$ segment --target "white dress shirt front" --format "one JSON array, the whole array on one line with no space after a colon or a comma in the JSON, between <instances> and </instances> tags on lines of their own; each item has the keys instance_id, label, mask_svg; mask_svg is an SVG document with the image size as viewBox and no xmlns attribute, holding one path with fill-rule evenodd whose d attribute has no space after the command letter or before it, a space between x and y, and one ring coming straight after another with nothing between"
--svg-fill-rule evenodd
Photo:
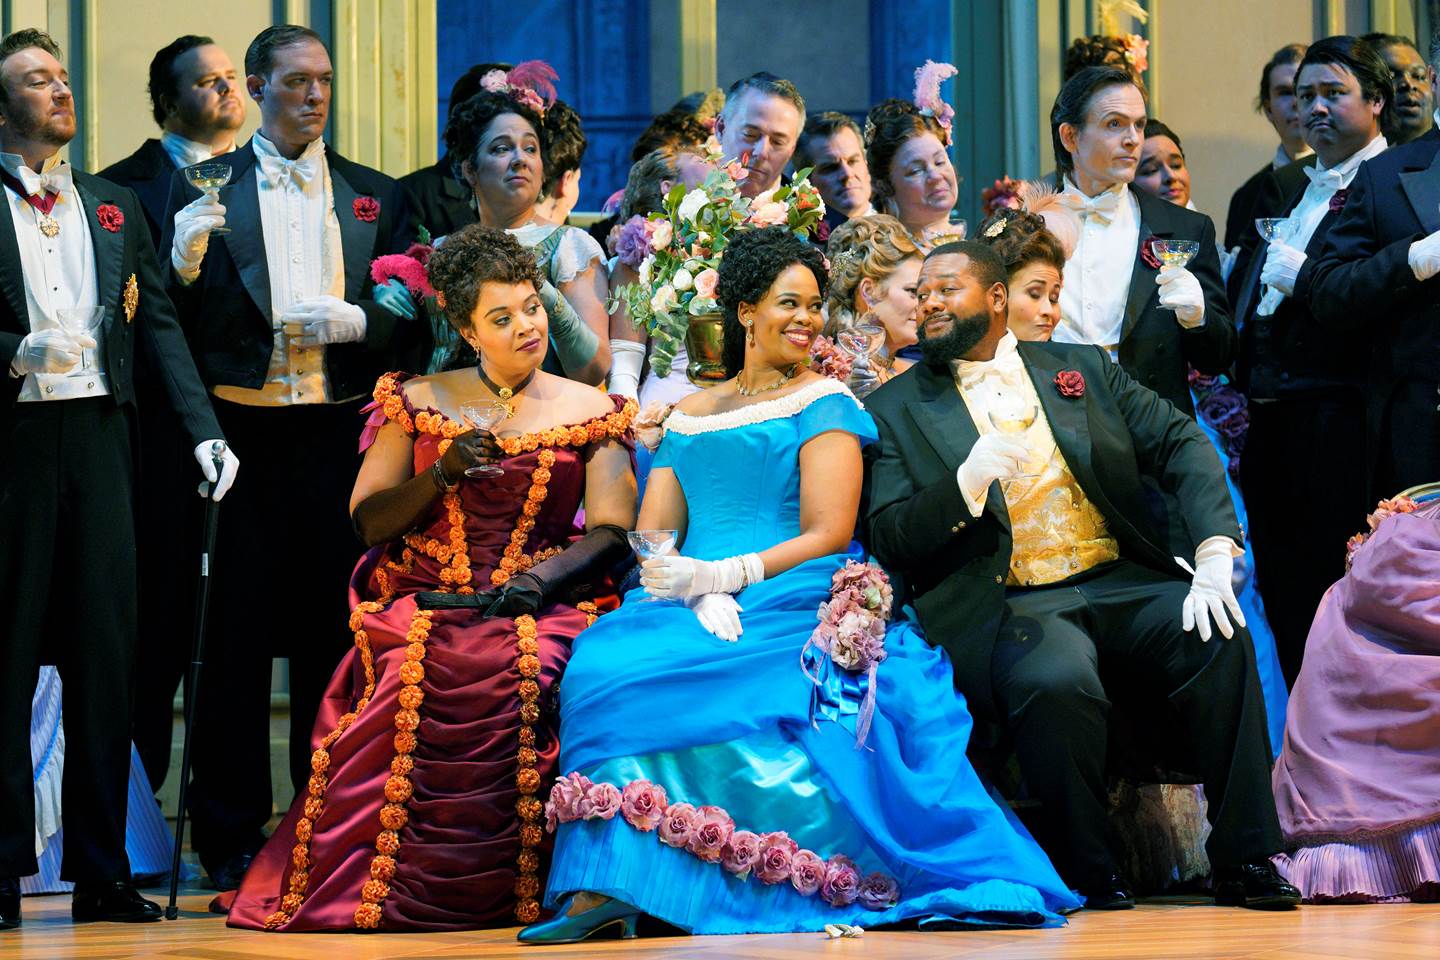
<instances>
[{"instance_id":1,"label":"white dress shirt front","mask_svg":"<svg viewBox=\"0 0 1440 960\"><path fill-rule=\"evenodd\" d=\"M1127 184L1117 184L1095 198L1086 198L1067 176L1062 194L1071 197L1068 203L1081 217L1081 229L1074 253L1066 263L1060 297L1061 319L1053 334L1054 341L1100 345L1110 353L1112 360L1118 359L1118 348L1125 318L1130 286L1139 243L1140 220L1139 205ZM1105 198L1105 194L1117 195L1109 212L1086 210Z\"/></svg>"},{"instance_id":2,"label":"white dress shirt front","mask_svg":"<svg viewBox=\"0 0 1440 960\"><path fill-rule=\"evenodd\" d=\"M327 294L344 298L344 264L339 222L334 211L333 195L324 141L313 140L295 161L282 157L269 140L257 132L253 137L260 216L270 288L271 315L274 343L264 386L258 390L225 385L213 388L219 398L250 405L273 406L332 402L331 391L325 371L325 347L301 348L283 332L281 318L298 301Z\"/></svg>"},{"instance_id":3,"label":"white dress shirt front","mask_svg":"<svg viewBox=\"0 0 1440 960\"><path fill-rule=\"evenodd\" d=\"M170 131L165 131L160 138L161 145L178 170L233 151L235 147L233 140L226 148L216 152L211 145L190 140Z\"/></svg>"},{"instance_id":4,"label":"white dress shirt front","mask_svg":"<svg viewBox=\"0 0 1440 960\"><path fill-rule=\"evenodd\" d=\"M47 237L40 232L38 211L10 187L3 188L19 250L26 300L29 330L61 329L56 311L63 308L82 308L99 306L96 265L93 242L79 193L73 183L60 194L50 214L60 226L55 237ZM104 326L93 333L98 347L85 351L88 370L78 364L65 374L28 373L25 377L17 399L23 403L108 395L110 391L104 368ZM0 163L8 174L32 187L35 177L18 154L0 153ZM58 153L43 164L43 173L63 169Z\"/></svg>"}]
</instances>

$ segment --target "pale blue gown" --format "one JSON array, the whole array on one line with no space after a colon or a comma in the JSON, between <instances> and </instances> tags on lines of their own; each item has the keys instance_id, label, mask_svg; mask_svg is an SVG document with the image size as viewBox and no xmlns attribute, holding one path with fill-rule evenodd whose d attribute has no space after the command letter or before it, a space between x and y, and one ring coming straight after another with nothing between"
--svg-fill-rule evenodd
<instances>
[{"instance_id":1,"label":"pale blue gown","mask_svg":"<svg viewBox=\"0 0 1440 960\"><path fill-rule=\"evenodd\" d=\"M549 907L581 889L609 895L690 932L707 934L818 931L825 923L881 924L909 919L958 925L1053 926L1080 904L1021 825L991 797L965 757L972 723L944 650L928 645L912 623L892 623L877 676L874 720L863 748L856 747L856 718L866 680L831 668L819 690L802 671L802 654L836 570L862 553L852 551L810 561L740 592L742 636L732 644L706 633L688 607L673 601L642 603L639 590L577 638L561 691L561 773L577 772L620 788L641 778L663 786L671 802L721 806L740 828L762 834L780 830L823 859L841 853L855 861L861 874L879 870L898 880L899 902L888 910L829 906L821 896L803 896L788 882L766 885L753 874L745 880L632 826L622 816L560 823L546 897ZM800 534L798 456L803 443L822 433L842 430L869 444L877 438L873 422L843 386L825 379L777 400L714 416L671 415L654 467L673 470L685 494L690 523L680 552L707 561L765 549ZM811 672L821 668L810 651Z\"/></svg>"}]
</instances>

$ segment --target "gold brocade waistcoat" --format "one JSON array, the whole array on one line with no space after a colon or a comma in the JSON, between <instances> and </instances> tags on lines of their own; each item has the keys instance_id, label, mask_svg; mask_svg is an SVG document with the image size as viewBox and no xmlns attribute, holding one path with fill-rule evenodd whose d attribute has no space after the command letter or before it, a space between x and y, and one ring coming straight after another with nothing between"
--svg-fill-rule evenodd
<instances>
[{"instance_id":1,"label":"gold brocade waistcoat","mask_svg":"<svg viewBox=\"0 0 1440 960\"><path fill-rule=\"evenodd\" d=\"M1080 487L1055 441L1042 407L1028 378L1024 378L1021 387L1035 404L1038 414L1023 436L1031 454L1025 472L1035 475L1002 483L1012 530L1012 551L1007 580L1008 586L1039 586L1063 580L1105 562L1119 559L1119 544L1110 534L1104 517ZM981 435L994 431L988 417L962 389L961 393Z\"/></svg>"}]
</instances>

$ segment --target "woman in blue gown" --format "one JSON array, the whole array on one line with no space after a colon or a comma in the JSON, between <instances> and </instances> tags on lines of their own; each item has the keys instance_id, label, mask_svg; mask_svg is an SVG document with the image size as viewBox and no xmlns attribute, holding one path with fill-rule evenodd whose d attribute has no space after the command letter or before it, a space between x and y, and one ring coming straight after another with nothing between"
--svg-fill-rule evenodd
<instances>
[{"instance_id":1,"label":"woman in blue gown","mask_svg":"<svg viewBox=\"0 0 1440 960\"><path fill-rule=\"evenodd\" d=\"M638 526L679 529L683 552L645 563L641 589L579 638L563 682L560 769L564 774L546 808L557 838L545 901L558 915L520 932L525 943L570 943L605 927L633 936L637 917L650 914L691 933L813 932L835 922L868 926L911 919L955 925L1051 926L1079 905L1035 842L988 793L964 756L972 723L962 698L954 692L948 658L907 623L892 623L884 636L885 657L872 675L845 673L805 648L837 570L864 556L850 544L861 490L861 446L877 439L873 423L847 389L806 369L809 342L820 330L825 271L819 252L780 226L742 234L731 243L720 268L719 296L726 311L727 365L736 379L683 400L667 422ZM862 748L857 746L857 725L872 681L875 711Z\"/></svg>"}]
</instances>

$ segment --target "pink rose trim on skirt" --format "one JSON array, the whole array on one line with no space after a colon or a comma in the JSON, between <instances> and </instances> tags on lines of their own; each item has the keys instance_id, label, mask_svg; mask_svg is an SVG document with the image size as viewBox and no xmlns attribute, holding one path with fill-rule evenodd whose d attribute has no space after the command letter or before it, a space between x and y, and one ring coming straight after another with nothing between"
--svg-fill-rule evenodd
<instances>
[{"instance_id":1,"label":"pink rose trim on skirt","mask_svg":"<svg viewBox=\"0 0 1440 960\"><path fill-rule=\"evenodd\" d=\"M783 831L759 834L738 828L724 808L711 805L697 807L683 802L668 804L666 789L643 778L619 788L607 782L597 783L574 771L556 780L545 808L548 829L553 833L559 824L585 820L612 820L619 811L622 820L641 832L654 833L661 843L687 852L705 862L719 865L742 883L753 874L761 883L772 885L787 882L802 896L818 896L834 908L858 903L867 910L886 910L899 901L899 886L893 877L876 871L862 877L856 864L844 854L833 854L827 861L812 851L803 849Z\"/></svg>"}]
</instances>

